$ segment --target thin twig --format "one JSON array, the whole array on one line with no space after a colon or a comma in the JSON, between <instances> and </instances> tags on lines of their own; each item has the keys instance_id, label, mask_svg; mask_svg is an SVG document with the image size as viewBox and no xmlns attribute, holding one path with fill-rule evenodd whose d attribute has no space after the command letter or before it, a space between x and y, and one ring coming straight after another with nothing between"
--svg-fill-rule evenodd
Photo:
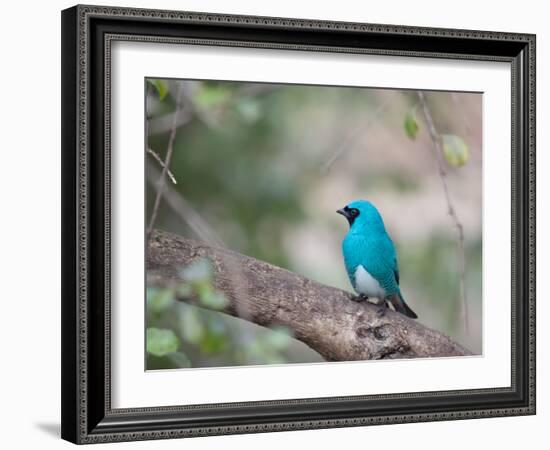
<instances>
[{"instance_id":1,"label":"thin twig","mask_svg":"<svg viewBox=\"0 0 550 450\"><path fill-rule=\"evenodd\" d=\"M178 113L173 115L173 120L167 150L163 166L162 171L157 184L157 191L150 221L147 230L147 236L149 237L154 225L157 216L160 203L165 185L165 180L170 164L173 152L175 139L177 131ZM180 84L176 96L176 112L180 111L183 90Z\"/></svg>"},{"instance_id":2,"label":"thin twig","mask_svg":"<svg viewBox=\"0 0 550 450\"><path fill-rule=\"evenodd\" d=\"M172 116L172 123L165 161L163 162L155 151L149 148L147 150L159 163L163 169L161 173L152 165L148 166L147 179L153 186L157 184L157 193L152 216L147 231L148 241L152 233L161 198L163 198L166 203L181 220L201 239L214 247L226 248L224 241L184 196L173 187L164 183L166 175L170 176L174 184L176 184L175 177L170 173L169 166L173 151L173 147L177 129L181 126L188 124L195 118L202 119L198 115L199 111L195 106L191 96L186 95L185 89L189 82L179 82L176 97L176 108ZM246 306L249 295L243 279L242 269L228 256L223 258L226 271L232 275L230 284L235 295L242 299L242 303L237 308L239 317L246 319L250 317L250 312ZM146 124L147 136L149 135L149 120ZM179 117L185 114L185 120Z\"/></svg>"},{"instance_id":3,"label":"thin twig","mask_svg":"<svg viewBox=\"0 0 550 450\"><path fill-rule=\"evenodd\" d=\"M152 117L148 119L149 129L149 136L161 134L165 133L173 128L174 116L177 116L177 120L176 127L178 128L191 122L193 118L192 112L188 109L184 108L181 108L177 110L159 117Z\"/></svg>"},{"instance_id":4,"label":"thin twig","mask_svg":"<svg viewBox=\"0 0 550 450\"><path fill-rule=\"evenodd\" d=\"M157 161L162 168L166 167L165 166L164 162L156 152L150 148L147 148L147 153L151 154L156 161ZM174 185L178 184L177 183L176 179L172 173L168 168L167 170L167 174L171 180Z\"/></svg>"},{"instance_id":5,"label":"thin twig","mask_svg":"<svg viewBox=\"0 0 550 450\"><path fill-rule=\"evenodd\" d=\"M200 239L212 246L220 248L228 248L221 237L209 224L184 196L172 186L166 185L162 193L165 202L173 211L196 235ZM231 281L233 291L244 301L248 296L246 284L242 282L243 278L242 269L233 261L228 257L224 259L225 266L227 271L232 274ZM160 172L151 165L147 171L147 179L153 186L158 178ZM244 304L239 306L239 317L246 319L250 316L250 312L245 308L246 303L242 303Z\"/></svg>"},{"instance_id":6,"label":"thin twig","mask_svg":"<svg viewBox=\"0 0 550 450\"><path fill-rule=\"evenodd\" d=\"M378 118L381 112L385 109L389 102L386 98L375 110L368 119L362 122L354 129L347 136L342 142L336 151L332 155L323 165L321 169L321 173L326 174L337 160L346 152L350 149L353 143L360 134L368 129Z\"/></svg>"},{"instance_id":7,"label":"thin twig","mask_svg":"<svg viewBox=\"0 0 550 450\"><path fill-rule=\"evenodd\" d=\"M467 335L469 331L468 314L468 305L465 284L465 258L464 235L463 226L459 219L450 196L443 158L443 149L441 148L440 137L435 127L433 119L424 94L421 90L417 92L429 132L433 145L433 152L437 163L439 176L443 189L448 209L448 213L456 229L457 235L458 261L458 266L460 277L460 293L462 304L462 316L464 328Z\"/></svg>"},{"instance_id":8,"label":"thin twig","mask_svg":"<svg viewBox=\"0 0 550 450\"><path fill-rule=\"evenodd\" d=\"M196 235L200 239L211 245L218 247L225 248L225 245L222 239L201 215L196 211L188 200L172 186L166 185L162 192L162 197L166 203L172 210ZM147 171L147 180L154 186L160 175L158 170L154 167L150 166Z\"/></svg>"}]
</instances>

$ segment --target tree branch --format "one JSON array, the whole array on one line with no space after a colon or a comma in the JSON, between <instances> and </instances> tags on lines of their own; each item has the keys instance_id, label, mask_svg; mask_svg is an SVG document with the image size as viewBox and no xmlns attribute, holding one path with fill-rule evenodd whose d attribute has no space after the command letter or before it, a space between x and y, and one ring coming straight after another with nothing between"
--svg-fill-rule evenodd
<instances>
[{"instance_id":1,"label":"tree branch","mask_svg":"<svg viewBox=\"0 0 550 450\"><path fill-rule=\"evenodd\" d=\"M468 306L465 282L465 258L464 235L463 226L459 219L450 196L443 159L443 152L440 142L440 136L436 130L432 116L423 92L419 91L417 92L433 145L434 155L437 162L439 176L443 189L448 210L448 213L455 227L457 235L458 263L461 304L462 306L461 311L463 322L464 330L467 335L469 331Z\"/></svg>"},{"instance_id":2,"label":"tree branch","mask_svg":"<svg viewBox=\"0 0 550 450\"><path fill-rule=\"evenodd\" d=\"M295 337L319 353L328 360L341 361L400 358L472 355L470 351L450 339L447 335L430 329L391 310L381 316L379 307L366 303L353 302L349 293L320 284L281 268L231 251L157 230L153 230L148 241L147 264L147 284L158 286L171 286L181 282L177 271L200 258L209 258L215 267L215 287L225 294L229 301L224 313L243 318L238 311L246 311L245 319L262 326L282 325L292 329ZM233 278L235 267L239 269L241 286L236 287ZM192 299L183 299L193 304ZM244 290L247 295L239 295Z\"/></svg>"},{"instance_id":3,"label":"tree branch","mask_svg":"<svg viewBox=\"0 0 550 450\"><path fill-rule=\"evenodd\" d=\"M160 157L155 151L150 148L147 148L147 153L151 155L159 164L164 170L165 164ZM172 173L168 168L167 170L167 175L170 179L175 186L177 182L177 181Z\"/></svg>"},{"instance_id":4,"label":"tree branch","mask_svg":"<svg viewBox=\"0 0 550 450\"><path fill-rule=\"evenodd\" d=\"M176 112L173 117L173 121L165 158L160 177L158 181L157 188L153 209L147 230L147 235L149 236L153 228L157 216L160 203L165 185L165 180L166 176L169 171L177 129L178 114L181 108L181 97L183 91L180 84L176 96ZM146 140L148 141L148 136L146 136Z\"/></svg>"},{"instance_id":5,"label":"tree branch","mask_svg":"<svg viewBox=\"0 0 550 450\"><path fill-rule=\"evenodd\" d=\"M224 242L208 223L193 207L188 200L179 193L173 186L166 185L162 192L162 196L165 202L181 220L185 224L195 233L196 237L210 244L221 247L225 247ZM160 171L156 169L152 164L147 169L146 177L148 182L154 187L160 176Z\"/></svg>"}]
</instances>

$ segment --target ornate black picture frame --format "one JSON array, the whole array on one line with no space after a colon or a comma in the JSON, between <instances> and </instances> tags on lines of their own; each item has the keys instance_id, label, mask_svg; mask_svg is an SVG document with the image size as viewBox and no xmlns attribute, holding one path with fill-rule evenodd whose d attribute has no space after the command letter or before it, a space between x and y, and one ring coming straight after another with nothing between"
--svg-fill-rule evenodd
<instances>
[{"instance_id":1,"label":"ornate black picture frame","mask_svg":"<svg viewBox=\"0 0 550 450\"><path fill-rule=\"evenodd\" d=\"M535 414L535 36L528 34L425 28L355 23L349 23L91 6L76 6L62 12L62 437L77 444L89 443L352 426ZM111 408L110 309L110 122L110 45L117 40L226 46L325 52L336 52L509 62L512 68L512 192L502 194L512 196L512 343L512 361L511 386L504 388L340 397L129 409Z\"/></svg>"}]
</instances>

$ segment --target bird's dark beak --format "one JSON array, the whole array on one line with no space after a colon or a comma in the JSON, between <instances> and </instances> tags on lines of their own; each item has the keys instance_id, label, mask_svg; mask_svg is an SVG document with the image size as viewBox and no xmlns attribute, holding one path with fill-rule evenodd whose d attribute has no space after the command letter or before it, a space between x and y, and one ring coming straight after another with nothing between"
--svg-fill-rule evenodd
<instances>
[{"instance_id":1,"label":"bird's dark beak","mask_svg":"<svg viewBox=\"0 0 550 450\"><path fill-rule=\"evenodd\" d=\"M349 210L345 208L343 208L336 211L337 213L342 215L347 219L349 220L350 219Z\"/></svg>"}]
</instances>

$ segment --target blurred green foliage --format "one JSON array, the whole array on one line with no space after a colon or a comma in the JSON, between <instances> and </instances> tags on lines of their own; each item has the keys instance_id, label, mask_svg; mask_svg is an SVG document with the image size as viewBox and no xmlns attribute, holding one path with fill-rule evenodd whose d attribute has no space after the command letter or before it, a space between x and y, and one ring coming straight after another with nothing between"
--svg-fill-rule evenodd
<instances>
[{"instance_id":1,"label":"blurred green foliage","mask_svg":"<svg viewBox=\"0 0 550 450\"><path fill-rule=\"evenodd\" d=\"M445 134L441 135L443 151L447 162L453 166L459 167L464 165L468 161L469 155L469 150L467 145L461 137L455 135L449 134Z\"/></svg>"},{"instance_id":2,"label":"blurred green foliage","mask_svg":"<svg viewBox=\"0 0 550 450\"><path fill-rule=\"evenodd\" d=\"M428 242L405 246L398 246L399 261L400 267L406 267L406 271L402 271L401 283L418 292L426 299L426 306L439 314L446 332L455 335L460 333L462 325L456 318L460 315L459 279L457 273L456 241L447 236L435 235ZM471 242L466 248L466 260L468 261L466 277L469 281L470 297L477 292L481 291L482 246L480 241ZM425 274L433 274L431 277Z\"/></svg>"},{"instance_id":3,"label":"blurred green foliage","mask_svg":"<svg viewBox=\"0 0 550 450\"><path fill-rule=\"evenodd\" d=\"M168 84L165 80L157 79L147 79L147 82L155 89L158 96L161 101L165 99L165 98L168 93Z\"/></svg>"},{"instance_id":4,"label":"blurred green foliage","mask_svg":"<svg viewBox=\"0 0 550 450\"><path fill-rule=\"evenodd\" d=\"M404 238L396 240L404 294L424 324L448 333L475 351L481 350L481 232L472 231L466 242L467 289L475 330L469 337L462 334L459 318L460 304L454 231L447 217L440 186L429 177L437 176L423 121L419 120L415 95L407 91L206 81L149 80L146 91L148 146L163 159L168 145L177 92L182 89L182 103L170 169L178 182L170 187L186 200L229 248L340 288L351 289L344 270L340 252L340 242L347 229L333 211L355 197L400 200L389 226L393 228L422 227L422 238L403 231ZM203 260L180 271L181 283L173 288L160 290L150 286L147 291L147 368L200 367L323 361L319 355L292 337L291 330L269 330L219 312L228 300L214 288L213 269L209 261ZM444 151L455 194L481 213L481 192L471 192L479 167L481 103L474 94L460 94L460 104L448 93L429 93L429 100ZM191 224L162 202L156 227L194 238L201 238ZM416 217L415 200L425 198L442 200L434 204L432 217ZM157 186L150 178L147 187L147 218L150 214ZM177 349L167 333L152 332L155 343L149 348L149 333L153 330L171 331L178 341ZM336 152L341 152L326 172L321 170ZM464 117L478 116L479 122L465 123ZM196 306L176 299L196 298ZM314 236L315 246L305 242L303 237ZM159 166L149 156L146 164ZM158 348L173 350L159 354ZM436 221L441 216L444 228ZM469 142L479 142L474 149Z\"/></svg>"},{"instance_id":5,"label":"blurred green foliage","mask_svg":"<svg viewBox=\"0 0 550 450\"><path fill-rule=\"evenodd\" d=\"M405 117L404 124L404 128L407 135L410 139L415 139L419 131L419 127L418 122L416 116L416 112L413 108L412 110L408 111Z\"/></svg>"},{"instance_id":6,"label":"blurred green foliage","mask_svg":"<svg viewBox=\"0 0 550 450\"><path fill-rule=\"evenodd\" d=\"M172 330L150 327L147 329L146 336L146 340L147 344L146 347L148 353L160 357L176 352L179 346L178 338Z\"/></svg>"},{"instance_id":7,"label":"blurred green foliage","mask_svg":"<svg viewBox=\"0 0 550 450\"><path fill-rule=\"evenodd\" d=\"M225 296L213 287L213 269L209 260L201 259L180 271L181 281L170 288L161 289L152 287L147 288L147 324L146 335L147 369L169 369L173 368L218 366L222 362L226 365L230 365L228 361L235 365L272 364L289 362L286 351L292 340L290 331L283 327L268 329L262 329L262 333L252 339L244 339L240 330L242 320L224 315L216 310L222 310L228 304ZM196 301L196 306L184 301Z\"/></svg>"}]
</instances>

